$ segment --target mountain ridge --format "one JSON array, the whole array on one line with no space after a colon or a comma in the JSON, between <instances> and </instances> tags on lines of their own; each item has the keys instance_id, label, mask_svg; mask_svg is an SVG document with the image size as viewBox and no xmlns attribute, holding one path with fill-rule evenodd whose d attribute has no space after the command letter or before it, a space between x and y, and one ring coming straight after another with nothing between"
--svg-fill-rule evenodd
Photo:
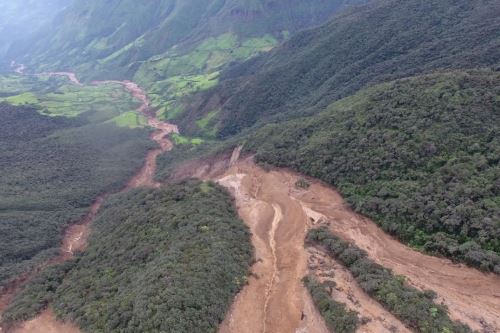
<instances>
[{"instance_id":1,"label":"mountain ridge","mask_svg":"<svg viewBox=\"0 0 500 333\"><path fill-rule=\"evenodd\" d=\"M217 115L212 124L217 130L219 137L228 137L256 123L284 119L298 115L315 113L339 98L347 96L368 85L390 80L439 70L470 69L481 67L498 68L500 61L500 38L497 32L500 28L500 4L490 0L484 0L477 2L444 0L427 2L387 0L366 5L338 16L332 21L318 28L302 32L269 53L252 59L222 72L217 86L199 96L191 97L187 104L185 116L178 121L185 132L196 134L200 132L194 122L217 109ZM211 101L219 101L215 107Z\"/></svg>"},{"instance_id":2,"label":"mountain ridge","mask_svg":"<svg viewBox=\"0 0 500 333\"><path fill-rule=\"evenodd\" d=\"M87 76L92 76L89 71L96 75L111 75L117 72L125 78L131 78L135 64L165 52L171 48L189 48L205 38L231 32L245 38L256 37L269 34L279 37L298 30L323 23L339 9L352 4L364 3L364 0L339 0L327 2L323 0L314 0L306 3L296 0L255 0L248 2L237 0L191 0L187 1L169 0L156 0L138 4L131 0L113 0L104 2L94 1L76 1L57 17L53 27L43 32L39 41L31 42L21 52L37 56L24 58L25 62L29 65L49 70L71 69ZM16 53L14 49L10 56L15 58ZM104 70L107 74L95 74Z\"/></svg>"}]
</instances>

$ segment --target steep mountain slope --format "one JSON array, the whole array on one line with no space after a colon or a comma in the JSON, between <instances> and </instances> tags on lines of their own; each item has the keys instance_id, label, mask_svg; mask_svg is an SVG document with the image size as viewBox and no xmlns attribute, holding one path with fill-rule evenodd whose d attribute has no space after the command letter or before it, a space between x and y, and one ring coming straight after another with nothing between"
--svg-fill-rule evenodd
<instances>
[{"instance_id":1,"label":"steep mountain slope","mask_svg":"<svg viewBox=\"0 0 500 333\"><path fill-rule=\"evenodd\" d=\"M337 186L355 210L373 218L387 231L413 246L432 253L449 257L489 271L500 273L500 168L499 164L500 144L498 133L500 126L500 74L489 72L452 73L417 77L375 86L331 105L326 111L314 116L266 126L247 139L247 150L257 153L258 161L281 167L289 167Z\"/></svg>"},{"instance_id":2,"label":"steep mountain slope","mask_svg":"<svg viewBox=\"0 0 500 333\"><path fill-rule=\"evenodd\" d=\"M283 120L293 115L313 113L335 100L346 96L371 83L443 69L463 69L481 67L497 67L500 63L500 3L492 0L470 1L465 0L401 1L386 0L378 2L344 14L325 26L299 34L273 52L254 59L221 74L218 87L191 102L180 126L193 133L202 132L194 121L210 117L210 124L217 129L219 136L225 137L236 133L260 120L267 122L272 115Z\"/></svg>"},{"instance_id":3,"label":"steep mountain slope","mask_svg":"<svg viewBox=\"0 0 500 333\"><path fill-rule=\"evenodd\" d=\"M301 28L315 26L338 9L364 1L232 0L156 0L139 3L129 0L79 1L63 12L37 43L17 49L32 70L70 69L85 74L86 81L96 78L130 78L145 88L159 116L180 122L187 135L203 135L205 140L172 135L178 146L174 153L162 158L162 176L172 169L172 160L207 149L244 145L245 158L240 158L241 146L221 157L189 162L177 173L217 180L233 192L239 212L253 232L248 235L227 195L214 184L193 182L167 185L148 179L155 171L156 154L148 154L145 166L150 190L139 189L111 197L103 206L87 249L71 262L46 269L15 298L0 303L0 310L10 302L5 320L21 321L50 306L59 316L96 332L135 331L213 332L222 319L237 332L312 331L307 325L321 323L301 281L311 268L303 242L307 229L324 225L361 246L368 255L343 242L322 237L325 245L342 250L341 261L350 269L364 291L393 314L361 318L365 329L372 318L387 325L367 332L395 331L393 323L420 331L469 331L451 320L463 320L475 330L498 331L497 276L419 253L424 251L500 274L500 145L498 133L500 126L500 5L494 0L403 0L382 0L358 9L350 9L322 27L300 33L272 52L273 47ZM122 94L89 84L56 90L50 74L35 77L43 93L26 93L16 87L36 76L10 76L5 78L13 88L0 91L0 99L19 106L1 105L13 120L6 122L1 153L5 171L0 203L4 241L0 284L44 256L52 256L62 228L101 192L115 189L137 164L148 145L143 124L136 117L132 124L142 129L117 128L113 123L131 125L116 108L134 104ZM348 275L336 289L364 313L366 309L351 292L354 281ZM91 110L87 99L105 95L107 108ZM244 276L250 257L249 236L256 250L252 274ZM145 115L150 118L149 100L138 87ZM230 311L226 314L231 298L249 281ZM338 187L348 204L329 187L308 175ZM27 116L23 104L43 105L48 111L30 109ZM151 136L170 144L164 131ZM382 232L368 219L351 210L372 218L388 233ZM23 236L34 243L16 248ZM393 265L396 276L381 266ZM51 230L43 237L37 237L46 226ZM270 167L292 168L302 174ZM73 119L63 119L46 115L65 115ZM335 266L327 274L339 274Z\"/></svg>"},{"instance_id":4,"label":"steep mountain slope","mask_svg":"<svg viewBox=\"0 0 500 333\"><path fill-rule=\"evenodd\" d=\"M210 36L217 36L230 31L240 37L259 37L268 34L278 37L307 27L321 24L340 8L352 3L363 2L359 0L337 0L333 1L315 0L306 2L297 0L254 0L250 1L232 0L190 0L186 1L172 0L158 0L143 2L128 0L103 1L93 0L91 1L77 1L60 15L49 29L43 33L35 44L26 48L29 55L26 59L30 64L52 69L76 69L85 75L111 78L126 77L131 78L139 63L155 55L161 54L173 47L180 48L188 48Z\"/></svg>"},{"instance_id":5,"label":"steep mountain slope","mask_svg":"<svg viewBox=\"0 0 500 333\"><path fill-rule=\"evenodd\" d=\"M0 290L3 294L8 282L36 266L41 262L57 255L63 232L67 226L84 215L95 198L102 193L120 189L142 164L145 153L151 146L148 139L149 131L145 129L136 129L120 128L111 123L89 124L92 111L78 117L70 118L40 115L35 108L20 106L16 107L0 102L0 116L2 120L0 127L0 166L2 170L0 177ZM124 104L133 104L124 93L121 97Z\"/></svg>"},{"instance_id":6,"label":"steep mountain slope","mask_svg":"<svg viewBox=\"0 0 500 333\"><path fill-rule=\"evenodd\" d=\"M5 59L1 60L12 44L28 37L35 33L43 26L51 21L58 13L71 4L72 0L18 0L14 1L8 0L0 0L0 61L7 64L13 59Z\"/></svg>"}]
</instances>

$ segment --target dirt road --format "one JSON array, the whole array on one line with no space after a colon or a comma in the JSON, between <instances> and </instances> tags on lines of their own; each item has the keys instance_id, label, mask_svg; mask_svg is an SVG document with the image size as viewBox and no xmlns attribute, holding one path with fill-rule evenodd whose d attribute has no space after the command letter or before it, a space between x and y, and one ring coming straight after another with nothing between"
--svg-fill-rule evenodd
<instances>
[{"instance_id":1,"label":"dirt road","mask_svg":"<svg viewBox=\"0 0 500 333\"><path fill-rule=\"evenodd\" d=\"M190 166L192 174L203 179L214 179L234 193L241 216L251 228L258 261L252 269L256 277L251 277L248 286L241 292L220 329L220 333L255 332L322 332L324 327L308 327L308 323L301 323L297 315L304 311L307 318L315 322L321 322L317 315L306 306L308 301L300 282L307 270L306 263L311 257L304 248L303 239L307 229L327 222L332 232L366 250L372 259L399 274L406 276L411 284L421 289L430 289L436 291L440 301L448 306L453 319L462 321L480 332L500 332L500 277L457 264L445 259L424 255L405 246L382 231L373 221L362 217L348 209L340 195L332 188L316 180L309 179L311 186L306 190L295 188L295 182L303 176L289 171L280 169L267 172L253 163L249 158L235 162L211 161L211 165L199 163L197 167ZM360 328L360 332L378 332L391 328L403 333L407 331L400 322L370 298L360 289L347 271L334 262L329 261L331 272L341 289L334 292L334 296L373 321ZM276 231L272 230L276 206L283 214ZM274 266L273 247L276 251L277 267ZM313 274L321 274L325 272L310 269ZM268 296L270 282L272 287ZM267 297L269 301L265 307Z\"/></svg>"},{"instance_id":2,"label":"dirt road","mask_svg":"<svg viewBox=\"0 0 500 333\"><path fill-rule=\"evenodd\" d=\"M149 187L156 188L162 185L154 180L156 168L156 160L159 155L169 151L173 146L167 135L173 133L178 133L178 129L175 125L160 121L150 109L150 102L145 92L135 83L128 81L102 81L92 83L97 84L119 83L142 103L137 111L147 117L149 126L155 129L149 138L158 144L158 148L149 151L147 155L143 166L126 185L123 190L127 190L139 187ZM59 264L72 258L75 252L79 252L85 250L91 226L100 208L110 194L103 194L98 197L91 206L88 213L69 227L65 232L59 256L34 268L31 272L22 275L12 281L0 292L0 314L2 313L20 289L34 276L49 265ZM37 327L47 327L47 332L56 333L77 332L66 330L68 326L57 322L51 311L47 310L35 319L9 331L15 333L35 333L42 332ZM82 85L74 73L64 72L51 72L37 75L66 76L73 84Z\"/></svg>"}]
</instances>

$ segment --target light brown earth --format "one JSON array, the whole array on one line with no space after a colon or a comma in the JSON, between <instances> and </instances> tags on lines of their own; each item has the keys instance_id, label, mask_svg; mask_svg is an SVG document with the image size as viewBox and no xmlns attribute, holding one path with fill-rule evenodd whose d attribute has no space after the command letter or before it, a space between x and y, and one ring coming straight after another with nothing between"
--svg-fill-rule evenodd
<instances>
[{"instance_id":1,"label":"light brown earth","mask_svg":"<svg viewBox=\"0 0 500 333\"><path fill-rule=\"evenodd\" d=\"M439 300L448 306L451 318L464 322L474 329L484 332L500 332L500 277L493 274L487 274L460 264L455 264L446 259L426 255L407 247L382 231L374 222L355 213L348 209L340 195L334 189L316 181L311 181L312 185L308 191L293 191L292 195L306 209L322 216L330 223L330 230L335 234L365 250L374 261L392 270L397 274L406 276L411 284L420 289L429 289L434 291L439 295Z\"/></svg>"},{"instance_id":2,"label":"light brown earth","mask_svg":"<svg viewBox=\"0 0 500 333\"><path fill-rule=\"evenodd\" d=\"M241 215L251 229L253 246L255 246L257 263L253 267L249 283L238 296L220 329L220 333L233 332L244 333L267 332L328 332L321 317L314 308L301 281L306 272L307 255L303 247L307 227L303 222L307 219L300 206L289 197L287 189L278 185L284 181L279 174L254 173L250 175L236 167L229 172L218 178L218 182L229 189L234 195Z\"/></svg>"},{"instance_id":3,"label":"light brown earth","mask_svg":"<svg viewBox=\"0 0 500 333\"><path fill-rule=\"evenodd\" d=\"M34 319L23 323L14 331L17 333L80 333L80 330L75 326L70 323L64 323L57 321L54 314L53 314L52 310L48 309Z\"/></svg>"},{"instance_id":4,"label":"light brown earth","mask_svg":"<svg viewBox=\"0 0 500 333\"><path fill-rule=\"evenodd\" d=\"M20 289L33 277L46 267L55 264L59 264L71 259L75 252L80 252L85 250L93 221L103 203L110 194L103 194L98 197L91 206L88 213L66 229L62 242L59 256L36 267L31 271L20 276L12 281L0 291L0 316ZM155 117L154 113L150 111L150 102L144 91L135 83L128 81L100 81L92 84L105 84L109 82L122 84L141 104L137 111L147 117L149 126L155 129L150 138L160 146L148 152L143 167L132 178L123 189L128 190L132 188L145 187L158 188L161 184L154 180L156 168L156 160L159 155L169 151L173 146L167 135L178 132L177 126L161 121ZM34 319L15 328L10 328L8 332L17 333L68 333L79 332L76 328L69 329L71 325L57 322L52 312L48 309ZM82 85L74 73L62 72L51 72L37 75L66 76L73 84Z\"/></svg>"},{"instance_id":5,"label":"light brown earth","mask_svg":"<svg viewBox=\"0 0 500 333\"><path fill-rule=\"evenodd\" d=\"M321 282L327 282L332 281L336 283L336 288L331 288L330 293L333 299L345 304L350 309L359 313L360 317L367 318L369 321L358 329L359 333L399 332L404 333L412 332L404 326L400 321L363 291L356 282L350 272L324 253L321 249L309 248L309 259L308 263L309 271Z\"/></svg>"},{"instance_id":6,"label":"light brown earth","mask_svg":"<svg viewBox=\"0 0 500 333\"><path fill-rule=\"evenodd\" d=\"M233 155L233 163L218 161L208 163L188 164L184 170L179 170L178 175L189 173L203 179L214 179L233 192L241 216L252 230L252 241L256 251L257 263L251 268L255 276L249 279L249 283L238 296L220 330L221 333L258 332L320 332L324 329L317 313L307 306L308 299L304 295L304 290L300 281L307 271L308 254L304 247L303 240L307 229L328 222L333 233L367 251L372 259L398 274L406 276L411 284L421 289L431 289L437 293L440 301L448 306L452 318L463 322L481 332L500 332L500 277L453 263L449 260L426 255L407 247L382 231L374 222L351 211L333 188L313 179L307 179L312 184L308 190L300 190L295 187L296 181L304 176L282 169L277 169L267 172L254 164L250 157L236 162ZM400 322L364 294L346 270L334 262L330 262L334 275L343 291L333 294L341 300L352 298L347 304L356 305L356 310L366 316L372 318L372 322L360 328L360 332L380 332L381 327L396 327L401 333L406 331ZM275 230L276 216L280 217L280 212L283 216ZM320 323L318 327L307 327L311 322ZM305 323L300 321L302 311L306 316Z\"/></svg>"}]
</instances>

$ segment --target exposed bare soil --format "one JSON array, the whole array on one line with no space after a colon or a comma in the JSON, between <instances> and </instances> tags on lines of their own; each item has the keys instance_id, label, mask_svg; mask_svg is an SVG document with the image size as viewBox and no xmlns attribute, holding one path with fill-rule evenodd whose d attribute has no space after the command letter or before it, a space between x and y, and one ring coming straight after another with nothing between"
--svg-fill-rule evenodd
<instances>
[{"instance_id":1,"label":"exposed bare soil","mask_svg":"<svg viewBox=\"0 0 500 333\"><path fill-rule=\"evenodd\" d=\"M187 169L195 176L204 179L214 179L227 188L234 194L240 215L252 230L252 241L256 251L257 262L252 269L253 276L249 279L249 283L238 296L219 332L323 332L325 327L315 310L308 306L308 299L300 281L308 270L308 261L310 272L324 279L334 279L340 290L332 290L332 296L372 320L360 328L360 332L408 331L399 321L366 295L358 286L348 271L316 250L309 252L304 248L303 240L307 229L327 223L332 232L367 251L372 259L399 274L406 276L411 284L421 289L431 289L438 293L439 300L448 306L453 319L462 321L480 332L500 332L500 277L453 263L449 260L426 255L407 247L382 231L374 222L351 211L333 188L310 178L311 187L306 190L295 188L295 182L304 176L285 170L277 169L267 172L254 164L250 158L230 163L227 155L226 161L190 163ZM303 323L300 319L302 311L307 318ZM277 227L276 216L280 217Z\"/></svg>"},{"instance_id":2,"label":"exposed bare soil","mask_svg":"<svg viewBox=\"0 0 500 333\"><path fill-rule=\"evenodd\" d=\"M307 254L304 250L303 243L306 232L306 217L300 205L289 197L287 188L279 185L285 181L279 173L266 173L250 165L238 164L216 179L221 184L229 189L234 195L241 215L251 229L257 262L253 267L249 283L238 296L220 329L221 333L232 332L244 333L267 332L328 332L322 319L313 306L301 281L307 271Z\"/></svg>"},{"instance_id":3,"label":"exposed bare soil","mask_svg":"<svg viewBox=\"0 0 500 333\"><path fill-rule=\"evenodd\" d=\"M393 332L411 333L400 321L363 291L358 285L349 271L328 256L321 250L321 249L309 248L309 259L308 264L310 272L321 282L327 282L331 281L335 282L336 287L329 290L330 294L332 298L347 305L348 308L358 312L360 316L368 319L369 321L358 329L359 332L366 333Z\"/></svg>"},{"instance_id":4,"label":"exposed bare soil","mask_svg":"<svg viewBox=\"0 0 500 333\"><path fill-rule=\"evenodd\" d=\"M14 331L17 333L80 333L79 329L73 325L69 323L63 323L57 320L51 309L48 309L34 319L23 323Z\"/></svg>"},{"instance_id":5,"label":"exposed bare soil","mask_svg":"<svg viewBox=\"0 0 500 333\"><path fill-rule=\"evenodd\" d=\"M305 210L322 218L330 223L330 230L335 234L349 241L353 242L359 247L367 251L371 259L384 266L391 269L397 274L406 276L411 284L420 289L429 289L434 291L439 295L439 300L449 307L451 317L467 324L474 329L485 332L500 332L500 277L493 274L487 274L460 264L455 264L446 259L426 255L407 247L385 233L372 221L354 213L346 207L340 195L334 189L316 181L311 181L312 185L308 191L292 191L292 196L302 204Z\"/></svg>"},{"instance_id":6,"label":"exposed bare soil","mask_svg":"<svg viewBox=\"0 0 500 333\"><path fill-rule=\"evenodd\" d=\"M156 168L156 160L159 155L168 151L173 147L167 135L178 132L177 126L161 121L155 117L154 112L150 112L150 102L145 93L137 84L129 81L100 81L93 84L105 84L109 82L122 84L141 104L137 111L147 117L149 126L156 129L149 137L160 146L148 152L143 166L125 186L124 190L140 187L149 187L156 188L162 185L154 180ZM88 213L69 227L65 232L62 243L59 256L40 265L10 282L7 286L0 291L0 314L4 311L20 289L34 276L49 265L59 264L71 259L75 253L85 250L91 226L101 206L109 194L103 194L97 198L91 206ZM13 333L41 332L66 333L78 332L78 329L66 324L58 323L50 310L47 310L36 318L9 331ZM37 75L66 76L75 84L82 85L75 74L67 72L51 72Z\"/></svg>"}]
</instances>

